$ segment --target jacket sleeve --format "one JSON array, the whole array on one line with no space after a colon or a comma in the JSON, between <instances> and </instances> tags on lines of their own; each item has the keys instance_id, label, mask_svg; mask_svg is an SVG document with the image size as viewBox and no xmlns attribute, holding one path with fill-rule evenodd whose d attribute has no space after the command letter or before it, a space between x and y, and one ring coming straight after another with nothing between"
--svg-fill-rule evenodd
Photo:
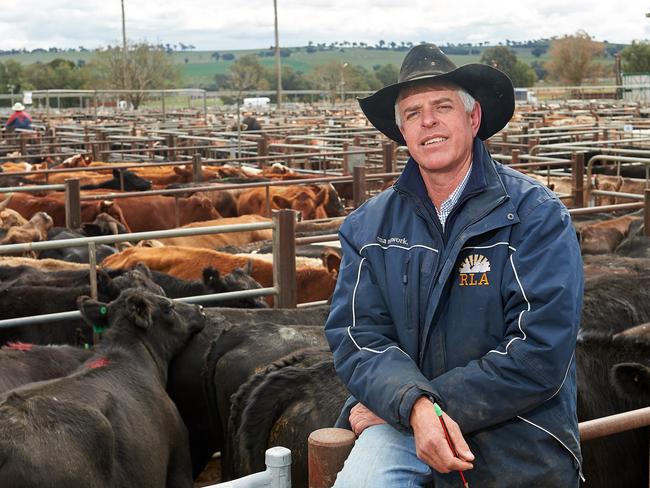
<instances>
[{"instance_id":1,"label":"jacket sleeve","mask_svg":"<svg viewBox=\"0 0 650 488\"><path fill-rule=\"evenodd\" d=\"M343 224L339 234L343 252L343 257L328 319L325 326L325 334L331 348L337 373L354 397L390 424L401 430L409 429L410 411L415 400L425 392L432 393L429 383L410 356L399 347L395 327L376 279L376 274L363 255L364 251L353 242L356 215L352 214Z\"/></svg>"},{"instance_id":2,"label":"jacket sleeve","mask_svg":"<svg viewBox=\"0 0 650 488\"><path fill-rule=\"evenodd\" d=\"M521 414L540 405L555 396L563 385L573 361L581 308L583 289L582 261L575 233L567 209L554 198L541 203L526 215L521 215L520 228L512 234L510 258L503 271L501 290L505 321L505 331L503 340L498 347L464 366L449 371L430 382L434 395L465 433L486 428Z\"/></svg>"}]
</instances>

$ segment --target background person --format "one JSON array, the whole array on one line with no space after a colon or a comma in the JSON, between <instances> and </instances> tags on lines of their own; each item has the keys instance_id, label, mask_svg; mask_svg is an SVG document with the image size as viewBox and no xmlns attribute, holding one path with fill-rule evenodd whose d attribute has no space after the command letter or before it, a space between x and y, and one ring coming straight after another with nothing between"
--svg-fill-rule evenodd
<instances>
[{"instance_id":1,"label":"background person","mask_svg":"<svg viewBox=\"0 0 650 488\"><path fill-rule=\"evenodd\" d=\"M31 129L32 120L29 114L25 111L25 107L21 102L16 102L12 107L14 113L10 116L5 125L5 129L12 131L16 129Z\"/></svg>"}]
</instances>

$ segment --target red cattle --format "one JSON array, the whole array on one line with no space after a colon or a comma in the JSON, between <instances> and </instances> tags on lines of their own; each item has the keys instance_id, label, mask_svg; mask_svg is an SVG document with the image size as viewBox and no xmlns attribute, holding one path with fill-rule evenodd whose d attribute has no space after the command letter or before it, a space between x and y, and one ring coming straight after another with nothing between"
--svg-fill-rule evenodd
<instances>
[{"instance_id":1,"label":"red cattle","mask_svg":"<svg viewBox=\"0 0 650 488\"><path fill-rule=\"evenodd\" d=\"M328 190L324 187L316 193L312 186L295 185L284 187L269 187L270 209L292 209L301 213L303 220L308 220L326 218L327 214L323 207L328 195ZM255 188L244 192L239 196L237 210L239 215L252 214L267 215L266 207L266 192L265 188Z\"/></svg>"},{"instance_id":2,"label":"red cattle","mask_svg":"<svg viewBox=\"0 0 650 488\"><path fill-rule=\"evenodd\" d=\"M37 197L24 193L16 193L12 197L7 207L20 213L23 217L29 219L35 214L40 211L45 212L53 219L54 226L65 226L65 196L61 193L54 193L41 197ZM81 201L81 222L92 222L99 214L103 212L107 213L113 217L119 222L126 226L127 230L130 231L127 223L118 203L110 201Z\"/></svg>"},{"instance_id":3,"label":"red cattle","mask_svg":"<svg viewBox=\"0 0 650 488\"><path fill-rule=\"evenodd\" d=\"M204 267L211 266L221 274L227 274L237 267L242 268L250 262L252 266L251 276L264 287L273 287L273 273L271 260L260 255L250 254L230 254L199 248L169 246L161 248L134 247L108 257L100 265L105 268L129 269L133 267L139 262L145 263L150 269L163 272L179 278L190 280L201 279ZM323 260L304 258L297 260L297 298L299 303L327 300L334 290L340 259L334 254L326 256Z\"/></svg>"},{"instance_id":4,"label":"red cattle","mask_svg":"<svg viewBox=\"0 0 650 488\"><path fill-rule=\"evenodd\" d=\"M630 227L633 223L641 220L641 217L627 216L621 217L599 222L579 225L579 230L581 238L581 247L583 254L598 254L613 253L629 232Z\"/></svg>"},{"instance_id":5,"label":"red cattle","mask_svg":"<svg viewBox=\"0 0 650 488\"><path fill-rule=\"evenodd\" d=\"M120 200L120 207L127 223L132 232L137 232L169 229L177 227L176 204L176 198L156 195L124 198ZM214 208L211 201L206 198L193 196L188 198L178 198L178 225L184 225L199 221L215 220L222 217Z\"/></svg>"}]
</instances>

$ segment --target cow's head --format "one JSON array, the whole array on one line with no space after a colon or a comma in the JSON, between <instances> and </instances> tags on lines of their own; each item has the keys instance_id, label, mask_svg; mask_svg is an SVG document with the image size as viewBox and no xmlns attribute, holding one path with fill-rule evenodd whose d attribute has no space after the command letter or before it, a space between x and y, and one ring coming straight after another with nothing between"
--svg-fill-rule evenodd
<instances>
[{"instance_id":1,"label":"cow's head","mask_svg":"<svg viewBox=\"0 0 650 488\"><path fill-rule=\"evenodd\" d=\"M143 290L127 289L115 300L109 303L104 303L86 296L78 298L77 303L85 322L93 326L106 328L106 333L103 340L104 344L111 344L120 346L127 350L133 348L135 344L144 343L146 349L157 366L166 365L171 359L185 344L193 334L204 329L206 318L202 307L175 301ZM166 382L166 366L160 371Z\"/></svg>"},{"instance_id":2,"label":"cow's head","mask_svg":"<svg viewBox=\"0 0 650 488\"><path fill-rule=\"evenodd\" d=\"M604 179L597 174L594 178L594 188L600 190L611 191L616 192L620 190L623 184L623 178L619 176L613 179L609 178ZM616 197L612 196L603 196L597 195L594 199L596 206L611 205L616 203Z\"/></svg>"},{"instance_id":3,"label":"cow's head","mask_svg":"<svg viewBox=\"0 0 650 488\"><path fill-rule=\"evenodd\" d=\"M261 288L261 285L251 276L252 268L250 260L244 268L235 268L228 274L221 277L218 271L211 267L204 268L203 273L203 281L206 286L215 293L220 293L256 289ZM235 298L222 303L222 306L241 308L267 308L267 304L263 297L249 297L245 298Z\"/></svg>"}]
</instances>

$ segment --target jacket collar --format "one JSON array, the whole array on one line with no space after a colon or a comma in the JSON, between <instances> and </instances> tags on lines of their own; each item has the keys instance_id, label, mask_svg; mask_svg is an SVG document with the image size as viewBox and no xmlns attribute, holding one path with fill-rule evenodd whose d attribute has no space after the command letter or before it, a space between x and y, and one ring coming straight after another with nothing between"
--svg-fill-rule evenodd
<instances>
[{"instance_id":1,"label":"jacket collar","mask_svg":"<svg viewBox=\"0 0 650 488\"><path fill-rule=\"evenodd\" d=\"M484 143L479 139L475 137L473 148L473 158L470 176L464 190L459 199L459 202L465 200L467 196L483 192L488 188L488 183L486 179L486 162L490 162L489 154L485 148ZM410 157L403 171L394 186L399 190L412 194L428 204L431 203L421 174L417 162L411 157Z\"/></svg>"}]
</instances>

